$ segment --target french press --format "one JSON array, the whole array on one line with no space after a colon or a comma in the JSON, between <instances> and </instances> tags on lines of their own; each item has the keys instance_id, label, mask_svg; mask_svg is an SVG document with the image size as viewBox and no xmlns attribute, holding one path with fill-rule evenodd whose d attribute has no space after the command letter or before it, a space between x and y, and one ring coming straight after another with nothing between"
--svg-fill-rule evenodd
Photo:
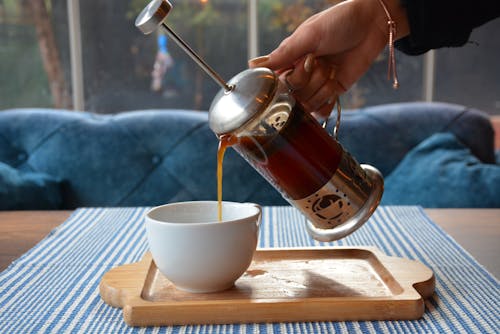
<instances>
[{"instance_id":1,"label":"french press","mask_svg":"<svg viewBox=\"0 0 500 334\"><path fill-rule=\"evenodd\" d=\"M138 15L135 25L147 35L161 25L173 40L222 87L214 98L209 111L209 126L219 138L223 135L232 136L233 148L254 168L281 193L283 197L306 217L306 227L309 234L318 241L332 241L345 237L363 225L377 208L383 193L383 179L381 173L375 168L369 165L360 165L342 146L336 138L340 117L339 113L335 133L331 136L295 99L292 93L273 71L266 68L247 69L226 82L212 69L182 40L164 22L172 7L168 0L154 0Z\"/></svg>"}]
</instances>

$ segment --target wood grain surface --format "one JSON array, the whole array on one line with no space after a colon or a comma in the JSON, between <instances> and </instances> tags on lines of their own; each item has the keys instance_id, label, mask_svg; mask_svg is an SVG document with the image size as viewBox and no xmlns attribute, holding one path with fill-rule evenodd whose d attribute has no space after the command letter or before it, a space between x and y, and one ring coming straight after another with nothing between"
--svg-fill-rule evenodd
<instances>
[{"instance_id":1,"label":"wood grain surface","mask_svg":"<svg viewBox=\"0 0 500 334\"><path fill-rule=\"evenodd\" d=\"M424 299L433 294L435 285L434 276L431 270L419 262L385 255L373 248L322 247L318 248L299 248L258 250L250 267L231 289L214 293L190 293L179 290L158 271L148 252L141 262L113 268L103 276L100 285L100 293L103 300L111 306L122 308L125 322L132 326L151 326L193 324L214 324L259 322L369 320L407 320L420 318L424 311Z\"/></svg>"}]
</instances>

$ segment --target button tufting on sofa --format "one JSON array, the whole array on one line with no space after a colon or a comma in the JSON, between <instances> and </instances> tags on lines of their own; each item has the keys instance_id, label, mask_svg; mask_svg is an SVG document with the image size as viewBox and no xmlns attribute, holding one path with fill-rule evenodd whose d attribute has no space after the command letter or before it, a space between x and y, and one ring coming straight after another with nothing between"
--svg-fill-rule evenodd
<instances>
[{"instance_id":1,"label":"button tufting on sofa","mask_svg":"<svg viewBox=\"0 0 500 334\"><path fill-rule=\"evenodd\" d=\"M86 206L149 206L175 201L216 199L216 165L217 139L207 125L207 112L180 110L149 110L126 112L114 115L106 115L50 109L15 109L0 112L0 163L4 165L0 172L0 193L5 194L1 208L72 208ZM493 138L493 131L487 115L476 110L454 105L435 103L402 103L367 108L343 113L339 141L360 163L368 163L378 168L388 181L386 191L399 196L384 195L385 204L408 204L400 185L407 171L423 174L424 170L410 170L414 163L405 162L405 158L421 156L422 149L419 145L437 133L444 132L450 133L462 144L449 147L460 149L463 156L462 145L476 160L467 159L464 163L475 164L474 168L480 168L480 164L489 163L489 176L495 173ZM258 202L263 205L283 205L288 203L231 148L226 154L224 164L223 195L225 200ZM429 193L424 185L420 192L411 196L415 203L437 203L441 206L452 206L453 200L442 193ZM57 200L33 202L33 196L23 196L22 191L34 193L33 186L45 191L50 183L50 195L58 193ZM466 199L460 203L477 205L478 201ZM29 179L28 186L21 186L24 177ZM16 195L16 200L9 200L9 192ZM423 148L436 147L434 143ZM446 146L452 140L447 137Z\"/></svg>"},{"instance_id":2,"label":"button tufting on sofa","mask_svg":"<svg viewBox=\"0 0 500 334\"><path fill-rule=\"evenodd\" d=\"M155 165L159 164L161 161L161 157L156 155L154 155L151 160L152 164Z\"/></svg>"},{"instance_id":3,"label":"button tufting on sofa","mask_svg":"<svg viewBox=\"0 0 500 334\"><path fill-rule=\"evenodd\" d=\"M18 152L17 159L20 163L21 162L25 161L27 158L27 154L23 152L19 153Z\"/></svg>"}]
</instances>

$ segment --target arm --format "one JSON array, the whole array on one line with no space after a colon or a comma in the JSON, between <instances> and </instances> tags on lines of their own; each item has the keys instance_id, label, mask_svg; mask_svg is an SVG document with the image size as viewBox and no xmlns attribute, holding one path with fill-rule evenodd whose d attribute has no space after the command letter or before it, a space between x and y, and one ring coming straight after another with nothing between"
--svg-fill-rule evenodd
<instances>
[{"instance_id":1,"label":"arm","mask_svg":"<svg viewBox=\"0 0 500 334\"><path fill-rule=\"evenodd\" d=\"M396 47L400 50L408 54L415 55L424 53L431 49L435 49L443 47L455 47L464 45L468 40L473 29L491 20L500 16L500 1L496 0L477 0L473 1L455 0L401 0L402 5L406 10L411 34L396 43Z\"/></svg>"}]
</instances>

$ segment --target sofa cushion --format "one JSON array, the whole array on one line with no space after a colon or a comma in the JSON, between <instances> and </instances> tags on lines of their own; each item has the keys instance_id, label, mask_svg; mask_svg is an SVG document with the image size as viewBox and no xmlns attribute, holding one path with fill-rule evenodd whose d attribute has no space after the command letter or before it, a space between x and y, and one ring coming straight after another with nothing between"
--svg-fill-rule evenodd
<instances>
[{"instance_id":1,"label":"sofa cushion","mask_svg":"<svg viewBox=\"0 0 500 334\"><path fill-rule=\"evenodd\" d=\"M20 171L42 173L61 179L62 208L69 209L85 206L152 206L177 201L217 199L216 170L217 138L209 128L207 113L183 110L149 110L131 111L114 115L103 115L80 112L44 109L19 109L0 112L0 160ZM265 205L287 204L285 200L247 163L231 149L227 153L224 163L223 200L243 202L255 202Z\"/></svg>"},{"instance_id":2,"label":"sofa cushion","mask_svg":"<svg viewBox=\"0 0 500 334\"><path fill-rule=\"evenodd\" d=\"M452 133L438 133L425 140L408 153L401 162L385 180L385 190L381 204L388 205L420 205L426 207L500 207L500 165L483 163L463 144Z\"/></svg>"},{"instance_id":3,"label":"sofa cushion","mask_svg":"<svg viewBox=\"0 0 500 334\"><path fill-rule=\"evenodd\" d=\"M339 139L343 146L361 163L371 164L379 169L384 176L388 176L406 155L410 151L420 143L435 133L446 132L452 133L471 150L471 152L483 162L488 163L495 163L494 148L494 131L488 115L481 111L463 106L444 103L416 103L404 103L388 104L363 108L355 111L343 113L343 121L340 125ZM333 119L329 123L329 130L336 123Z\"/></svg>"},{"instance_id":4,"label":"sofa cushion","mask_svg":"<svg viewBox=\"0 0 500 334\"><path fill-rule=\"evenodd\" d=\"M60 209L62 202L60 190L60 184L58 180L43 173L27 172L20 171L4 163L0 162L0 210L21 209Z\"/></svg>"}]
</instances>

